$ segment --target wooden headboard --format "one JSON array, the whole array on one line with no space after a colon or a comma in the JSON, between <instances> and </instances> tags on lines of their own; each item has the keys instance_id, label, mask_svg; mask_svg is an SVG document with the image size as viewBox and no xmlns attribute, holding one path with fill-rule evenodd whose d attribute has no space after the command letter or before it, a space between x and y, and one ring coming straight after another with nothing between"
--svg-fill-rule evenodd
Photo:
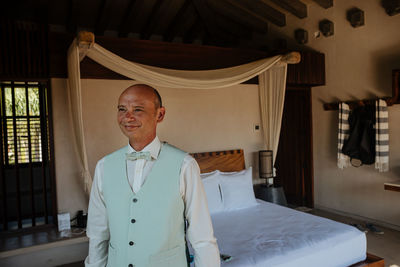
<instances>
[{"instance_id":1,"label":"wooden headboard","mask_svg":"<svg viewBox=\"0 0 400 267\"><path fill-rule=\"evenodd\" d=\"M200 167L201 173L212 172L210 171L219 170L225 172L239 171L245 169L244 153L242 149L235 149L237 150L216 151L212 152L190 153L195 158L198 163Z\"/></svg>"}]
</instances>

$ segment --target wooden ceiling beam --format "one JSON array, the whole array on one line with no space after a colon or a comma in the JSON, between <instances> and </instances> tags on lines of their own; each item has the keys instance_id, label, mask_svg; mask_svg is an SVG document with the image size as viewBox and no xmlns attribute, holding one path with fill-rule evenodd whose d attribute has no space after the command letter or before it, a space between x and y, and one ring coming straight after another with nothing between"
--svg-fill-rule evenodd
<instances>
[{"instance_id":1,"label":"wooden ceiling beam","mask_svg":"<svg viewBox=\"0 0 400 267\"><path fill-rule=\"evenodd\" d=\"M268 21L276 25L281 27L286 26L286 18L285 14L282 13L269 5L265 2L260 0L224 0L227 1L232 5L234 5L241 9L245 10L243 11L250 13L248 14L259 16L261 20L262 19L264 18Z\"/></svg>"},{"instance_id":2,"label":"wooden ceiling beam","mask_svg":"<svg viewBox=\"0 0 400 267\"><path fill-rule=\"evenodd\" d=\"M136 0L140 2L141 2L140 8L136 10L134 10L133 20L131 26L132 24L132 32L137 33L141 33L150 15L153 11L153 10L157 8L158 0Z\"/></svg>"},{"instance_id":3,"label":"wooden ceiling beam","mask_svg":"<svg viewBox=\"0 0 400 267\"><path fill-rule=\"evenodd\" d=\"M207 8L208 13L208 17L212 18L215 25L217 27L224 32L235 36L241 38L246 39L250 39L252 35L252 29L231 19L223 14L219 14L215 11L213 9Z\"/></svg>"},{"instance_id":4,"label":"wooden ceiling beam","mask_svg":"<svg viewBox=\"0 0 400 267\"><path fill-rule=\"evenodd\" d=\"M207 4L214 10L222 16L228 17L240 24L245 25L249 27L254 31L261 33L268 33L268 23L265 19L260 16L252 14L252 12L243 12L242 8L238 7L238 4L233 1L227 2L229 1L221 0L216 1L212 0L207 0Z\"/></svg>"},{"instance_id":5,"label":"wooden ceiling beam","mask_svg":"<svg viewBox=\"0 0 400 267\"><path fill-rule=\"evenodd\" d=\"M184 4L186 0L171 0L167 1L158 1L156 5L154 6L153 11L141 33L142 39L149 39L152 34L164 34L165 31L170 22L171 22Z\"/></svg>"},{"instance_id":6,"label":"wooden ceiling beam","mask_svg":"<svg viewBox=\"0 0 400 267\"><path fill-rule=\"evenodd\" d=\"M316 3L322 7L326 9L332 7L333 7L333 0L312 0Z\"/></svg>"},{"instance_id":7,"label":"wooden ceiling beam","mask_svg":"<svg viewBox=\"0 0 400 267\"><path fill-rule=\"evenodd\" d=\"M121 37L127 37L131 29L131 26L130 21L132 20L134 13L135 9L136 11L138 1L136 0L130 0L118 30L118 36Z\"/></svg>"},{"instance_id":8,"label":"wooden ceiling beam","mask_svg":"<svg viewBox=\"0 0 400 267\"><path fill-rule=\"evenodd\" d=\"M74 34L76 33L78 24L78 15L79 11L78 4L78 0L69 0L68 3L68 7L66 23L66 28L67 32Z\"/></svg>"},{"instance_id":9,"label":"wooden ceiling beam","mask_svg":"<svg viewBox=\"0 0 400 267\"><path fill-rule=\"evenodd\" d=\"M170 24L175 18L177 15L179 11L185 4L187 1L190 4L191 1L183 0L171 0L171 3L168 8L168 12L165 13L163 17L164 18L162 23L158 23L158 26L155 28L155 32L161 35L167 34L167 30Z\"/></svg>"},{"instance_id":10,"label":"wooden ceiling beam","mask_svg":"<svg viewBox=\"0 0 400 267\"><path fill-rule=\"evenodd\" d=\"M43 23L47 24L49 16L48 11L48 0L40 1L0 1L0 18L3 19L19 20L24 21L30 21L39 23ZM65 17L65 23L67 20Z\"/></svg>"},{"instance_id":11,"label":"wooden ceiling beam","mask_svg":"<svg viewBox=\"0 0 400 267\"><path fill-rule=\"evenodd\" d=\"M110 20L110 14L109 16L110 9L113 9L112 0L102 0L100 6L98 14L96 21L94 33L96 34L94 35L104 35L104 32L107 28L109 24Z\"/></svg>"},{"instance_id":12,"label":"wooden ceiling beam","mask_svg":"<svg viewBox=\"0 0 400 267\"><path fill-rule=\"evenodd\" d=\"M237 47L239 42L240 41L236 39L232 39L230 40L217 38L216 36L212 36L207 33L206 33L202 39L203 46L204 45L210 46L227 47Z\"/></svg>"},{"instance_id":13,"label":"wooden ceiling beam","mask_svg":"<svg viewBox=\"0 0 400 267\"><path fill-rule=\"evenodd\" d=\"M216 20L216 16L213 15L212 11L208 6L206 0L192 0L193 3L198 14L202 21L205 26L206 31L208 35L213 37L212 39L220 40L224 42L225 43L229 43L233 41L233 36L220 29L217 25Z\"/></svg>"},{"instance_id":14,"label":"wooden ceiling beam","mask_svg":"<svg viewBox=\"0 0 400 267\"><path fill-rule=\"evenodd\" d=\"M199 39L197 38L202 39L202 38L205 34L206 30L204 25L202 22L201 18L198 16L196 20L192 26L185 32L182 34L183 43L190 44L194 42L194 40Z\"/></svg>"},{"instance_id":15,"label":"wooden ceiling beam","mask_svg":"<svg viewBox=\"0 0 400 267\"><path fill-rule=\"evenodd\" d=\"M193 1L185 1L175 16L169 24L163 36L164 41L171 42L174 38L178 36L182 36L187 31L194 25L198 17L198 15L192 2Z\"/></svg>"},{"instance_id":16,"label":"wooden ceiling beam","mask_svg":"<svg viewBox=\"0 0 400 267\"><path fill-rule=\"evenodd\" d=\"M156 1L150 13L146 19L146 21L140 33L141 39L149 39L150 37L154 32L153 32L157 22L159 21L159 16L161 12L166 12L166 10L165 10L169 5L169 1L157 0Z\"/></svg>"},{"instance_id":17,"label":"wooden ceiling beam","mask_svg":"<svg viewBox=\"0 0 400 267\"><path fill-rule=\"evenodd\" d=\"M302 2L298 0L269 0L271 1L282 8L288 11L299 18L306 18L307 16L307 5ZM260 0L264 2L267 0Z\"/></svg>"},{"instance_id":18,"label":"wooden ceiling beam","mask_svg":"<svg viewBox=\"0 0 400 267\"><path fill-rule=\"evenodd\" d=\"M247 26L241 24L229 18L230 17L219 16L215 13L215 18L217 26L235 36L245 39L250 39L252 36L252 29Z\"/></svg>"},{"instance_id":19,"label":"wooden ceiling beam","mask_svg":"<svg viewBox=\"0 0 400 267\"><path fill-rule=\"evenodd\" d=\"M143 27L151 13L155 4L156 4L156 0L136 0L132 5L132 0L129 6L132 6L125 16L120 25L119 30L119 37L126 37L130 32L137 33L141 33Z\"/></svg>"},{"instance_id":20,"label":"wooden ceiling beam","mask_svg":"<svg viewBox=\"0 0 400 267\"><path fill-rule=\"evenodd\" d=\"M218 27L225 32L226 32L240 38L241 39L251 39L252 37L253 29L250 27L246 25L240 23L225 15L226 14L216 12L214 9L209 8L210 15L214 18L216 26Z\"/></svg>"}]
</instances>

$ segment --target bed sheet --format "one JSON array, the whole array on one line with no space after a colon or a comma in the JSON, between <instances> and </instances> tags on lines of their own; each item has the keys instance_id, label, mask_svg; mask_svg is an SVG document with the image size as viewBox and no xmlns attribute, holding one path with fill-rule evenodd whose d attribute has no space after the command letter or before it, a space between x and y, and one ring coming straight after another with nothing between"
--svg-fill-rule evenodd
<instances>
[{"instance_id":1,"label":"bed sheet","mask_svg":"<svg viewBox=\"0 0 400 267\"><path fill-rule=\"evenodd\" d=\"M218 244L221 253L231 255L232 259L228 262L222 262L220 266L233 267L290 267L349 266L366 258L366 237L364 233L351 226L267 202L258 200L258 205L245 209L214 214L212 216L214 231Z\"/></svg>"}]
</instances>

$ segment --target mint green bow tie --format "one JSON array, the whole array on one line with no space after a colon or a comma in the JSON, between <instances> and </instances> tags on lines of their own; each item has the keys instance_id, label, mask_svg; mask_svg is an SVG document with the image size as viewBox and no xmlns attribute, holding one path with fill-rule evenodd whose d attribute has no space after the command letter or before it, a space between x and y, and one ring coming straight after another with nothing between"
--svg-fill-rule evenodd
<instances>
[{"instance_id":1,"label":"mint green bow tie","mask_svg":"<svg viewBox=\"0 0 400 267\"><path fill-rule=\"evenodd\" d=\"M134 161L138 159L144 159L149 161L151 160L151 156L150 152L131 152L126 154L126 159L129 160Z\"/></svg>"}]
</instances>

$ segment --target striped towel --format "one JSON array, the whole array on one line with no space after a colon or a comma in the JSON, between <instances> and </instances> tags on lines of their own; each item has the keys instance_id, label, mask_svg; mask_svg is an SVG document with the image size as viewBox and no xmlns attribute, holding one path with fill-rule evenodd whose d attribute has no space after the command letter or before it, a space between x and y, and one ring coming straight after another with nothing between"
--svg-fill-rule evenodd
<instances>
[{"instance_id":1,"label":"striped towel","mask_svg":"<svg viewBox=\"0 0 400 267\"><path fill-rule=\"evenodd\" d=\"M338 163L337 161L338 168L342 169L349 166L350 164L350 157L342 153L342 151L343 145L345 140L348 139L349 135L350 128L348 120L350 111L349 105L343 102L339 104L339 114L338 135Z\"/></svg>"},{"instance_id":2,"label":"striped towel","mask_svg":"<svg viewBox=\"0 0 400 267\"><path fill-rule=\"evenodd\" d=\"M376 143L375 148L376 152L375 161L375 168L379 170L379 172L387 172L389 169L389 135L388 118L388 114L387 105L385 101L381 99L376 101L376 123L375 127L376 135Z\"/></svg>"}]
</instances>

